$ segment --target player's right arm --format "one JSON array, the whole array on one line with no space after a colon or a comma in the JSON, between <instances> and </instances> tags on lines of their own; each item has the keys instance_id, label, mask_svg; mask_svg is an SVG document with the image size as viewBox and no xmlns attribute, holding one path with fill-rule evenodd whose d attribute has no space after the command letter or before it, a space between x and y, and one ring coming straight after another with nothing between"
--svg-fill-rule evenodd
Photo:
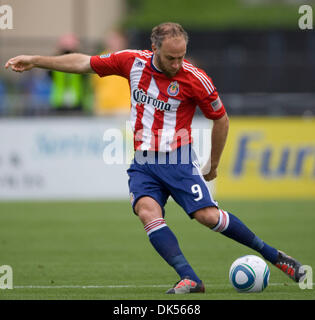
<instances>
[{"instance_id":1,"label":"player's right arm","mask_svg":"<svg viewBox=\"0 0 315 320\"><path fill-rule=\"evenodd\" d=\"M35 67L40 68L58 71L72 73L91 73L95 71L91 68L90 61L91 57L87 55L78 53L72 53L58 56L50 56L28 55L22 55L9 59L5 65L5 68L10 68L16 72L22 72L30 70Z\"/></svg>"}]
</instances>

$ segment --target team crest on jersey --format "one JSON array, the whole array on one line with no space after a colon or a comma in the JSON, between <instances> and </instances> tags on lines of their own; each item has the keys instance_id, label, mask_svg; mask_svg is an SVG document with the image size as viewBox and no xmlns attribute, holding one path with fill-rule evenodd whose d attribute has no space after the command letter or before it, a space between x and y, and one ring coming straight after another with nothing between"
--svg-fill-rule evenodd
<instances>
[{"instance_id":1,"label":"team crest on jersey","mask_svg":"<svg viewBox=\"0 0 315 320\"><path fill-rule=\"evenodd\" d=\"M167 89L167 93L171 96L176 96L179 92L179 85L177 81L172 81L174 82L171 82Z\"/></svg>"}]
</instances>

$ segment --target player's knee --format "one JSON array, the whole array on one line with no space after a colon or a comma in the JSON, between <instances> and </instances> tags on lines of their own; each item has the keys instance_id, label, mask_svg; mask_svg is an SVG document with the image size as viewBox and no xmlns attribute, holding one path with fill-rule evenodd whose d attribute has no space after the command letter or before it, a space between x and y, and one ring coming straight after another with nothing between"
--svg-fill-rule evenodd
<instances>
[{"instance_id":1,"label":"player's knee","mask_svg":"<svg viewBox=\"0 0 315 320\"><path fill-rule=\"evenodd\" d=\"M200 223L210 228L212 228L216 226L219 220L219 215L220 217L219 210L215 207L208 207L197 210L194 214L194 218Z\"/></svg>"},{"instance_id":2,"label":"player's knee","mask_svg":"<svg viewBox=\"0 0 315 320\"><path fill-rule=\"evenodd\" d=\"M147 197L143 197L138 200L135 206L135 212L138 216L144 225L145 225L155 219L163 217L162 216L162 211L160 206L153 198Z\"/></svg>"}]
</instances>

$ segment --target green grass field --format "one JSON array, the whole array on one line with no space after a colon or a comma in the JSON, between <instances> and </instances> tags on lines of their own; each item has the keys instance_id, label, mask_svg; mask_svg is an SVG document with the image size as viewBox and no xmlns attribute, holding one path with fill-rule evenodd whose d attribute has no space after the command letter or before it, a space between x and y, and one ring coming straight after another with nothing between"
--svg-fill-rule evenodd
<instances>
[{"instance_id":1,"label":"green grass field","mask_svg":"<svg viewBox=\"0 0 315 320\"><path fill-rule=\"evenodd\" d=\"M238 294L231 286L228 279L228 272L231 264L236 258L245 254L254 254L253 250L245 247L190 220L182 210L173 202L168 202L166 220L177 236L184 254L206 285L206 294L166 296L164 292L178 280L177 274L165 263L151 247L140 221L133 215L129 202L36 202L0 203L0 265L10 265L13 270L13 289L0 290L0 299L36 300L57 299L149 300L178 299L182 300L247 299L288 300L315 299L314 290L302 289L273 266L270 266L271 273L269 286L263 293L249 294ZM314 244L315 240L315 227L314 201L221 201L222 208L232 212L247 224L257 235L270 244L298 258L303 264L315 266Z\"/></svg>"},{"instance_id":2,"label":"green grass field","mask_svg":"<svg viewBox=\"0 0 315 320\"><path fill-rule=\"evenodd\" d=\"M210 0L206 1L202 0L196 0L192 1L188 0L157 1L153 0L128 0L128 15L124 18L124 23L127 27L144 29L149 30L155 25L165 21L175 21L182 24L185 28L194 29L202 28L215 29L255 29L286 28L296 30L299 16L298 10L301 3L293 3L289 4L284 1L269 1L266 3L252 3L240 0L230 0L220 1Z\"/></svg>"}]
</instances>

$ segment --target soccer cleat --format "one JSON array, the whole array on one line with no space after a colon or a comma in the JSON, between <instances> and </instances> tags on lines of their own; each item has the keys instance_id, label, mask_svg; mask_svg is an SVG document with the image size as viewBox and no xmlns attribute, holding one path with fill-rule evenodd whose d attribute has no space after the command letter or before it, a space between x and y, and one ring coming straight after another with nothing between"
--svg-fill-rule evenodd
<instances>
[{"instance_id":1,"label":"soccer cleat","mask_svg":"<svg viewBox=\"0 0 315 320\"><path fill-rule=\"evenodd\" d=\"M169 289L166 293L167 294L177 294L196 293L203 293L205 292L205 288L203 283L198 283L192 280L191 280L189 276L187 276L175 283L174 287Z\"/></svg>"},{"instance_id":2,"label":"soccer cleat","mask_svg":"<svg viewBox=\"0 0 315 320\"><path fill-rule=\"evenodd\" d=\"M303 280L306 274L306 272L302 267L301 263L299 262L295 259L290 256L286 255L283 251L278 250L278 259L275 265L277 267L290 277L290 278L296 282L299 282Z\"/></svg>"}]
</instances>

